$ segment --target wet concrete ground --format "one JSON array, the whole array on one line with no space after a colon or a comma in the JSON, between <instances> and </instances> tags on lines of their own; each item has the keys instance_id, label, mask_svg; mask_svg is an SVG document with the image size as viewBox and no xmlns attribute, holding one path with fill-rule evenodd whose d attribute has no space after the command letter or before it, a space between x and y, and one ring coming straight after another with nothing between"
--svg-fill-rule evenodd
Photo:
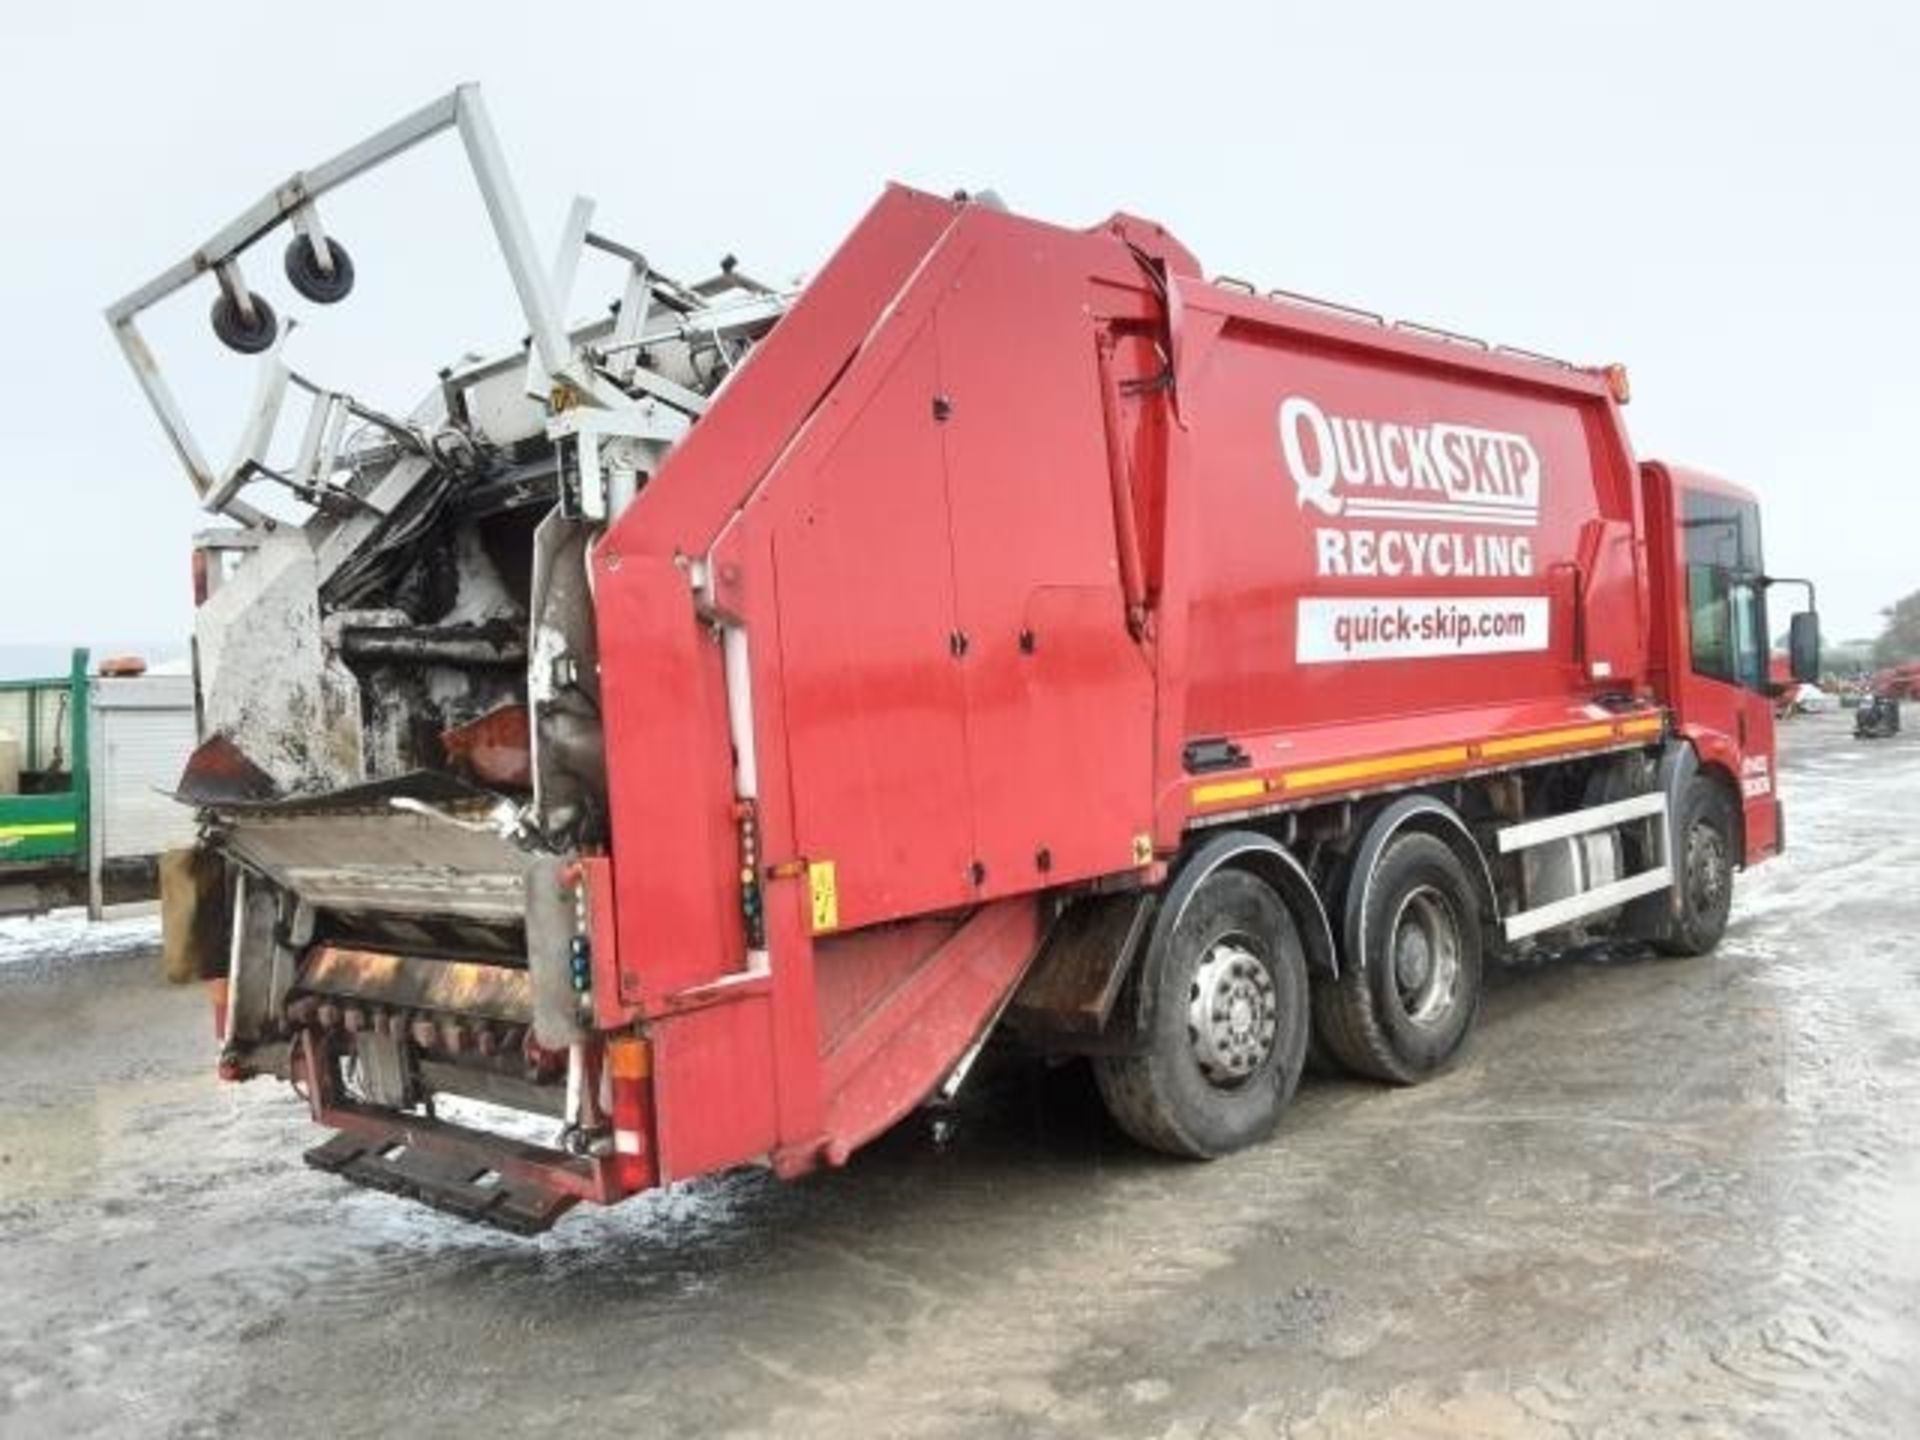
<instances>
[{"instance_id":1,"label":"wet concrete ground","mask_svg":"<svg viewBox=\"0 0 1920 1440\"><path fill-rule=\"evenodd\" d=\"M1731 935L1706 961L1569 959L1498 974L1469 1059L1418 1091L1311 1079L1273 1144L1205 1167L1140 1155L1107 1128L1083 1075L1026 1076L977 1096L944 1140L915 1122L824 1178L791 1187L751 1172L568 1221L536 1243L496 1236L305 1170L298 1152L317 1137L284 1090L214 1084L204 1000L163 987L150 957L69 957L0 966L0 1434L149 1436L452 1433L795 1436L1900 1436L1920 1433L1920 734L1861 745L1840 715L1792 721L1785 746L1791 856L1742 878Z\"/></svg>"}]
</instances>

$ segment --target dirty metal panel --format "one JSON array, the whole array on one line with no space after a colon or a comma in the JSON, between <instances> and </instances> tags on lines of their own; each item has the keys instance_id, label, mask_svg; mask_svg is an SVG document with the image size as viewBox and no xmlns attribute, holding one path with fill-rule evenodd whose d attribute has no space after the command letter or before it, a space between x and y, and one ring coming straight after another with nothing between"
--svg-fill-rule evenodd
<instances>
[{"instance_id":1,"label":"dirty metal panel","mask_svg":"<svg viewBox=\"0 0 1920 1440\"><path fill-rule=\"evenodd\" d=\"M493 793L446 772L422 770L314 793L287 795L261 785L257 775L250 776L244 769L245 756L224 759L223 765L239 768L239 778L249 781L235 793L201 794L190 782L197 781L200 757L216 751L216 740L203 744L176 797L186 803L206 805L234 815L301 816L388 812L396 798L422 802L447 811L481 813L498 798Z\"/></svg>"},{"instance_id":2,"label":"dirty metal panel","mask_svg":"<svg viewBox=\"0 0 1920 1440\"><path fill-rule=\"evenodd\" d=\"M216 733L190 753L173 798L184 805L207 806L270 801L275 795L277 787L273 777L252 762L228 736Z\"/></svg>"},{"instance_id":3,"label":"dirty metal panel","mask_svg":"<svg viewBox=\"0 0 1920 1440\"><path fill-rule=\"evenodd\" d=\"M1091 897L1069 907L1054 924L1037 959L1008 1007L1007 1020L1018 1028L1033 1033L1063 1032L1072 1035L1094 1035L1104 1027L1135 954L1144 940L1154 911L1153 893L1143 890L1127 894Z\"/></svg>"},{"instance_id":4,"label":"dirty metal panel","mask_svg":"<svg viewBox=\"0 0 1920 1440\"><path fill-rule=\"evenodd\" d=\"M422 913L479 920L518 921L523 911L522 853L495 833L455 825L440 817L400 811L327 813L323 810L294 808L277 812L227 813L226 843L231 852L320 910Z\"/></svg>"},{"instance_id":5,"label":"dirty metal panel","mask_svg":"<svg viewBox=\"0 0 1920 1440\"><path fill-rule=\"evenodd\" d=\"M440 1011L525 1024L531 1019L531 979L526 970L486 963L418 957L329 946L317 946L302 969L296 988L300 992L354 999L398 1009Z\"/></svg>"},{"instance_id":6,"label":"dirty metal panel","mask_svg":"<svg viewBox=\"0 0 1920 1440\"><path fill-rule=\"evenodd\" d=\"M326 663L314 558L304 535L289 531L261 544L194 612L202 734L225 736L281 789L324 789L348 783L365 774L358 688L350 673Z\"/></svg>"}]
</instances>

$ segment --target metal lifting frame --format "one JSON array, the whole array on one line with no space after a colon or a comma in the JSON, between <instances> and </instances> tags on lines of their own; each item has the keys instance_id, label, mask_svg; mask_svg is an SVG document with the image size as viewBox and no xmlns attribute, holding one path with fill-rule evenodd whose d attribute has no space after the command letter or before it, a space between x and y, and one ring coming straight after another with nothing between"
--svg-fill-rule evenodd
<instances>
[{"instance_id":1,"label":"metal lifting frame","mask_svg":"<svg viewBox=\"0 0 1920 1440\"><path fill-rule=\"evenodd\" d=\"M588 202L577 202L551 273L541 263L476 84L466 84L312 169L294 174L185 258L108 308L105 315L133 372L207 510L227 512L244 523L258 523L260 515L235 500L235 492L259 468L289 378L316 392L316 411L333 409L336 397L292 376L278 356L287 330L266 353L249 423L234 461L221 475L213 472L135 323L143 312L210 270L229 299L251 316L251 298L239 269L238 256L286 220L315 246L320 265L330 269L333 260L315 210L315 201L341 184L383 164L446 129L457 129L525 317L539 374L563 380L583 396L602 405L630 403L574 352L560 308L587 233ZM303 444L301 459L308 464L325 457L320 444ZM321 420L309 421L309 439L319 443Z\"/></svg>"}]
</instances>

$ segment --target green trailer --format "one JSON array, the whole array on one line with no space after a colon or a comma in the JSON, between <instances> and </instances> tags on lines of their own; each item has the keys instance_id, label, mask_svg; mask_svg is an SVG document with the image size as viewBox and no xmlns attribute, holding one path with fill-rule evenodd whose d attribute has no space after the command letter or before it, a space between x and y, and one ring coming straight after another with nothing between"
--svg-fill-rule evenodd
<instances>
[{"instance_id":1,"label":"green trailer","mask_svg":"<svg viewBox=\"0 0 1920 1440\"><path fill-rule=\"evenodd\" d=\"M0 914L45 907L37 891L67 888L63 883L83 872L88 846L88 651L76 650L66 677L0 681L0 760Z\"/></svg>"},{"instance_id":2,"label":"green trailer","mask_svg":"<svg viewBox=\"0 0 1920 1440\"><path fill-rule=\"evenodd\" d=\"M195 738L190 676L183 675L91 675L87 650L75 650L66 676L0 681L0 916L85 904L97 917L106 906L155 898L159 852L193 840L192 812L168 798Z\"/></svg>"}]
</instances>

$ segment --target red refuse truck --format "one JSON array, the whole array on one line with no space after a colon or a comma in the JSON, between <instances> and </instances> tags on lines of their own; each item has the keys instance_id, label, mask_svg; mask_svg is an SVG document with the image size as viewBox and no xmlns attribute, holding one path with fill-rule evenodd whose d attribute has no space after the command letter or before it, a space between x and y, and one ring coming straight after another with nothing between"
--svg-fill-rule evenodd
<instances>
[{"instance_id":1,"label":"red refuse truck","mask_svg":"<svg viewBox=\"0 0 1920 1440\"><path fill-rule=\"evenodd\" d=\"M1760 512L1751 495L1709 475L1636 458L1622 420L1626 377L1216 279L1162 226L1124 214L1082 231L1012 215L994 199L888 189L805 287L785 292L728 261L704 281L672 281L575 211L557 256L534 255L477 93L465 88L285 186L108 314L217 527L196 553L203 743L181 785L205 832L168 944L214 982L225 1077L281 1076L335 1135L307 1154L318 1168L515 1230L721 1168L764 1163L788 1178L833 1164L963 1078L987 1041L1089 1059L1118 1127L1159 1151L1210 1158L1268 1138L1297 1087L1311 1033L1340 1066L1394 1085L1422 1082L1458 1056L1474 1024L1487 965L1538 946L1616 935L1695 955L1719 941L1736 872L1781 849ZM286 278L316 305L343 299L354 264L317 215L331 187L443 128L461 137L530 331L525 347L453 365L404 417L295 370L285 329L238 263L266 234L291 231ZM261 402L233 466L206 465L135 324L144 309L211 272L219 338L262 357ZM620 305L583 325L563 318L582 258L623 271ZM289 458L277 458L277 407L290 395L312 407ZM1812 610L1793 616L1796 675L1818 668Z\"/></svg>"}]
</instances>

